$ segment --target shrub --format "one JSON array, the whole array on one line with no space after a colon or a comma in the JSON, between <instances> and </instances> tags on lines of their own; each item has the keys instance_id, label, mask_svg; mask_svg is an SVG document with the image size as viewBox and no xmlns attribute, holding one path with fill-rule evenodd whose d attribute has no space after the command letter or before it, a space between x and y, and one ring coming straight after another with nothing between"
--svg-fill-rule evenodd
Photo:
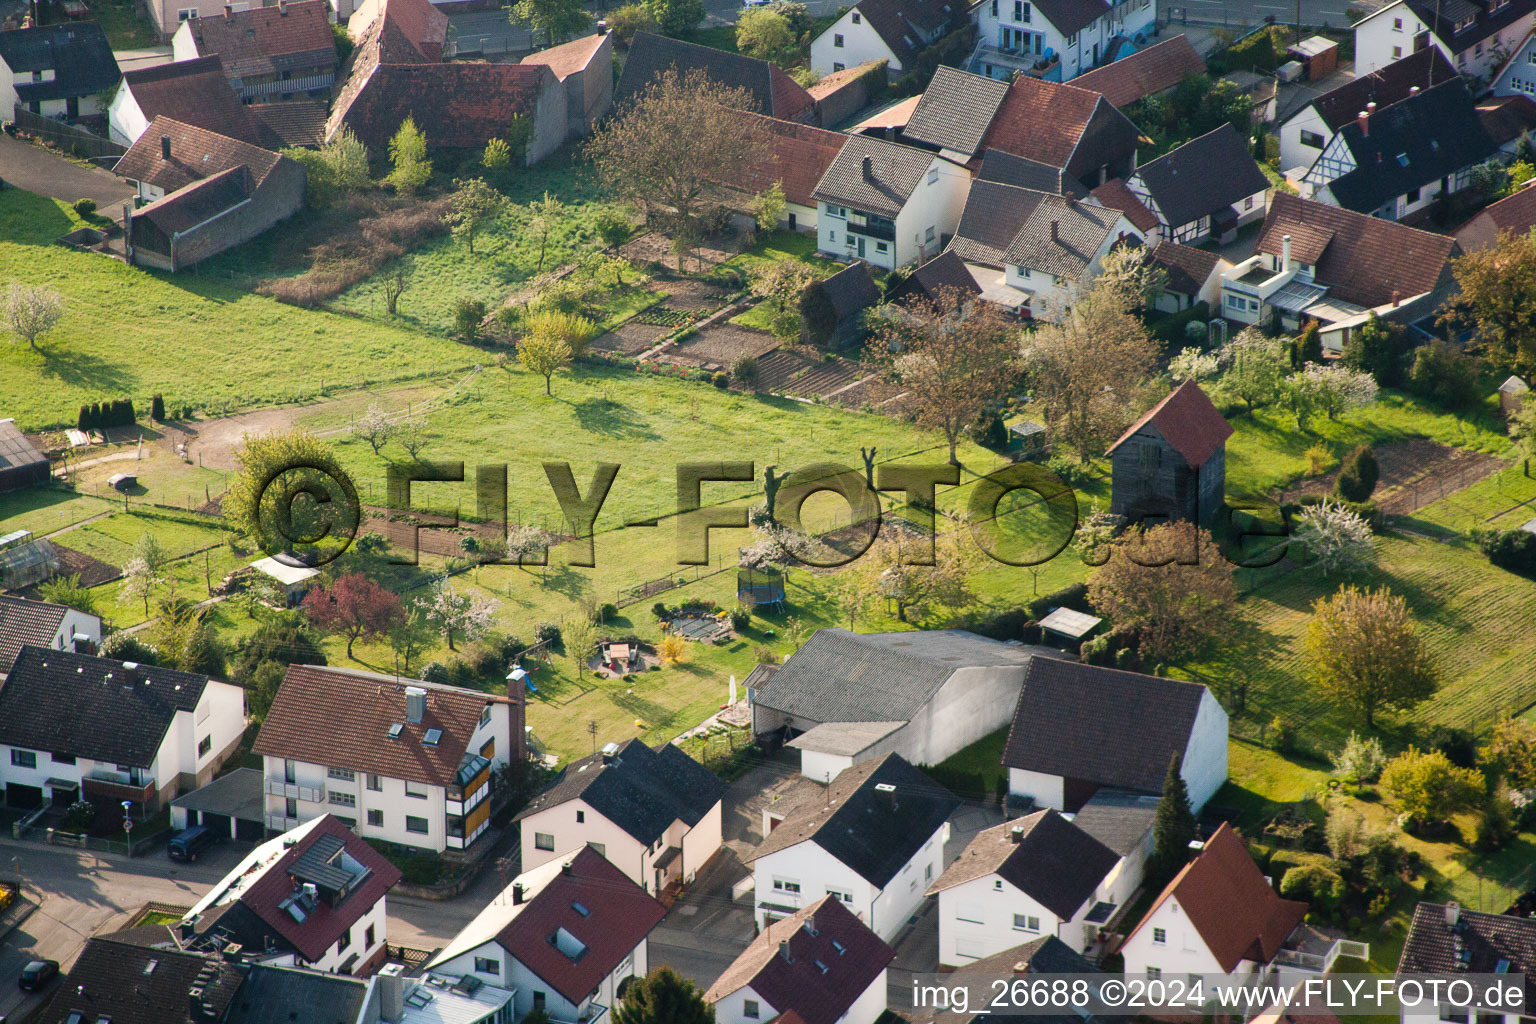
<instances>
[{"instance_id":1,"label":"shrub","mask_svg":"<svg viewBox=\"0 0 1536 1024\"><path fill-rule=\"evenodd\" d=\"M1269 725L1269 737L1271 748L1283 753L1290 753L1295 749L1298 729L1294 720L1283 716L1276 716Z\"/></svg>"},{"instance_id":2,"label":"shrub","mask_svg":"<svg viewBox=\"0 0 1536 1024\"><path fill-rule=\"evenodd\" d=\"M718 389L727 389L729 385L730 379L728 372L721 371L713 374L711 380L714 386Z\"/></svg>"},{"instance_id":3,"label":"shrub","mask_svg":"<svg viewBox=\"0 0 1536 1024\"><path fill-rule=\"evenodd\" d=\"M452 674L448 668L440 662L434 660L429 662L421 669L419 678L424 681L440 684L451 684Z\"/></svg>"},{"instance_id":4,"label":"shrub","mask_svg":"<svg viewBox=\"0 0 1536 1024\"><path fill-rule=\"evenodd\" d=\"M1437 339L1416 349L1408 376L1408 389L1420 396L1453 408L1468 407L1478 400L1478 361L1445 341Z\"/></svg>"},{"instance_id":5,"label":"shrub","mask_svg":"<svg viewBox=\"0 0 1536 1024\"><path fill-rule=\"evenodd\" d=\"M1335 486L1336 496L1352 502L1363 502L1369 499L1379 480L1379 467L1370 445L1361 445L1354 449L1344 460Z\"/></svg>"},{"instance_id":6,"label":"shrub","mask_svg":"<svg viewBox=\"0 0 1536 1024\"><path fill-rule=\"evenodd\" d=\"M1345 887L1342 877L1330 868L1316 864L1290 868L1283 877L1280 886L1280 894L1287 898L1306 901L1318 909L1330 911L1336 907L1344 895Z\"/></svg>"},{"instance_id":7,"label":"shrub","mask_svg":"<svg viewBox=\"0 0 1536 1024\"><path fill-rule=\"evenodd\" d=\"M1472 533L1473 539L1492 564L1511 572L1529 576L1536 576L1536 535L1522 530L1498 530L1474 529Z\"/></svg>"},{"instance_id":8,"label":"shrub","mask_svg":"<svg viewBox=\"0 0 1536 1024\"><path fill-rule=\"evenodd\" d=\"M116 632L107 636L102 642L99 652L101 656L120 661L132 661L148 665L160 665L160 653L154 645L133 634L122 632Z\"/></svg>"},{"instance_id":9,"label":"shrub","mask_svg":"<svg viewBox=\"0 0 1536 1024\"><path fill-rule=\"evenodd\" d=\"M978 445L996 451L1006 448L1008 444L1008 433L1001 416L994 412L980 414L970 427L971 436Z\"/></svg>"},{"instance_id":10,"label":"shrub","mask_svg":"<svg viewBox=\"0 0 1536 1024\"><path fill-rule=\"evenodd\" d=\"M1083 642L1080 649L1082 662L1092 665L1102 665L1108 663L1112 658L1110 651L1110 643L1107 637L1102 636Z\"/></svg>"},{"instance_id":11,"label":"shrub","mask_svg":"<svg viewBox=\"0 0 1536 1024\"><path fill-rule=\"evenodd\" d=\"M606 622L618 616L619 610L617 605L611 602L601 604L598 610L598 622Z\"/></svg>"},{"instance_id":12,"label":"shrub","mask_svg":"<svg viewBox=\"0 0 1536 1024\"><path fill-rule=\"evenodd\" d=\"M757 381L759 370L756 358L750 355L742 355L733 362L730 372L731 378L743 385L752 385Z\"/></svg>"},{"instance_id":13,"label":"shrub","mask_svg":"<svg viewBox=\"0 0 1536 1024\"><path fill-rule=\"evenodd\" d=\"M1079 582L1031 600L1026 608L1029 617L1037 620L1042 618L1054 608L1063 607L1089 614L1094 612L1087 598L1087 584Z\"/></svg>"},{"instance_id":14,"label":"shrub","mask_svg":"<svg viewBox=\"0 0 1536 1024\"><path fill-rule=\"evenodd\" d=\"M556 646L560 643L562 634L560 626L556 623L546 621L538 624L535 629L534 638L536 643L547 643L551 646Z\"/></svg>"},{"instance_id":15,"label":"shrub","mask_svg":"<svg viewBox=\"0 0 1536 1024\"><path fill-rule=\"evenodd\" d=\"M1381 742L1373 737L1361 737L1352 731L1341 750L1333 757L1332 762L1336 773L1359 782L1369 783L1377 780L1387 761Z\"/></svg>"},{"instance_id":16,"label":"shrub","mask_svg":"<svg viewBox=\"0 0 1536 1024\"><path fill-rule=\"evenodd\" d=\"M1114 659L1115 667L1124 670L1132 670L1136 667L1137 661L1136 654L1133 648L1127 647L1115 652Z\"/></svg>"},{"instance_id":17,"label":"shrub","mask_svg":"<svg viewBox=\"0 0 1536 1024\"><path fill-rule=\"evenodd\" d=\"M688 641L675 633L668 633L662 636L657 646L658 656L663 665L673 666L685 662L689 658Z\"/></svg>"},{"instance_id":18,"label":"shrub","mask_svg":"<svg viewBox=\"0 0 1536 1024\"><path fill-rule=\"evenodd\" d=\"M96 212L97 208L97 204L95 200L87 197L83 197L76 200L72 205L73 211L82 218L88 218Z\"/></svg>"},{"instance_id":19,"label":"shrub","mask_svg":"<svg viewBox=\"0 0 1536 1024\"><path fill-rule=\"evenodd\" d=\"M649 32L657 30L657 22L649 7L641 3L632 3L615 8L608 12L605 19L618 45L627 47L638 32L645 31Z\"/></svg>"},{"instance_id":20,"label":"shrub","mask_svg":"<svg viewBox=\"0 0 1536 1024\"><path fill-rule=\"evenodd\" d=\"M96 807L87 800L77 800L69 805L64 814L61 822L66 831L82 833L88 830L94 822L96 815Z\"/></svg>"},{"instance_id":21,"label":"shrub","mask_svg":"<svg viewBox=\"0 0 1536 1024\"><path fill-rule=\"evenodd\" d=\"M739 604L731 609L729 616L732 629L738 633L742 632L750 625L750 608L743 604Z\"/></svg>"},{"instance_id":22,"label":"shrub","mask_svg":"<svg viewBox=\"0 0 1536 1024\"><path fill-rule=\"evenodd\" d=\"M160 393L156 393L152 398L151 413L151 420L157 422L163 422L165 419L165 407L163 398Z\"/></svg>"},{"instance_id":23,"label":"shrub","mask_svg":"<svg viewBox=\"0 0 1536 1024\"><path fill-rule=\"evenodd\" d=\"M454 335L466 343L473 344L480 340L482 324L487 314L487 307L484 301L460 297L454 301L453 311Z\"/></svg>"},{"instance_id":24,"label":"shrub","mask_svg":"<svg viewBox=\"0 0 1536 1024\"><path fill-rule=\"evenodd\" d=\"M665 603L659 601L653 604L651 611L658 620L665 620L670 618L670 613Z\"/></svg>"}]
</instances>

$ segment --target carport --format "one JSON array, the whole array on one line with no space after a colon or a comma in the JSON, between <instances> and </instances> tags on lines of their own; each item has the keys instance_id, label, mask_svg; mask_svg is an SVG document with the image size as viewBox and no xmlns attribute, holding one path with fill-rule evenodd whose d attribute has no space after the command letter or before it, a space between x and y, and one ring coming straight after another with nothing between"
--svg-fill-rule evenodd
<instances>
[{"instance_id":1,"label":"carport","mask_svg":"<svg viewBox=\"0 0 1536 1024\"><path fill-rule=\"evenodd\" d=\"M199 789L175 798L171 804L172 826L177 829L200 825L211 829L221 836L242 840L259 841L265 837L263 777L261 770L241 768L219 777Z\"/></svg>"}]
</instances>

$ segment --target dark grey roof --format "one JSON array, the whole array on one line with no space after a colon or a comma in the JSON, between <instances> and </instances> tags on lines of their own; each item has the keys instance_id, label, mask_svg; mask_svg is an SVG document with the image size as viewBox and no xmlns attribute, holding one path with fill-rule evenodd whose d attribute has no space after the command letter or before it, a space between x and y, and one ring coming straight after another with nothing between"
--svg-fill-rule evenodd
<instances>
[{"instance_id":1,"label":"dark grey roof","mask_svg":"<svg viewBox=\"0 0 1536 1024\"><path fill-rule=\"evenodd\" d=\"M825 795L817 794L795 807L752 853L752 861L809 839L877 888L883 888L944 823L960 803L951 793L898 755L890 755L845 769L828 787ZM895 787L889 791L880 791L879 786Z\"/></svg>"},{"instance_id":2,"label":"dark grey roof","mask_svg":"<svg viewBox=\"0 0 1536 1024\"><path fill-rule=\"evenodd\" d=\"M324 100L308 101L290 101L248 104L248 110L255 120L263 148L278 150L288 147L318 148L324 141L327 107Z\"/></svg>"},{"instance_id":3,"label":"dark grey roof","mask_svg":"<svg viewBox=\"0 0 1536 1024\"><path fill-rule=\"evenodd\" d=\"M367 983L360 979L301 969L278 967L258 964L250 966L248 975L231 1004L222 1024L291 1024L295 1021L303 1021L307 1024L354 1024L359 1019L366 999Z\"/></svg>"},{"instance_id":4,"label":"dark grey roof","mask_svg":"<svg viewBox=\"0 0 1536 1024\"><path fill-rule=\"evenodd\" d=\"M1008 91L1008 83L987 78L940 65L912 113L902 133L904 139L927 144L971 156L975 154L986 131Z\"/></svg>"},{"instance_id":5,"label":"dark grey roof","mask_svg":"<svg viewBox=\"0 0 1536 1024\"><path fill-rule=\"evenodd\" d=\"M1053 167L1048 164L995 149L988 148L983 155L977 176L979 180L991 181L1041 191L1081 198L1082 191L1066 172L1064 168Z\"/></svg>"},{"instance_id":6,"label":"dark grey roof","mask_svg":"<svg viewBox=\"0 0 1536 1024\"><path fill-rule=\"evenodd\" d=\"M1029 667L1001 761L1005 766L1141 792L1160 792L1172 755L1185 753L1206 687L1199 684L1049 658L1034 658Z\"/></svg>"},{"instance_id":7,"label":"dark grey roof","mask_svg":"<svg viewBox=\"0 0 1536 1024\"><path fill-rule=\"evenodd\" d=\"M1248 152L1247 144L1229 122L1138 168L1135 173L1155 200L1161 221L1167 226L1178 227L1214 214L1268 188L1270 182Z\"/></svg>"},{"instance_id":8,"label":"dark grey roof","mask_svg":"<svg viewBox=\"0 0 1536 1024\"><path fill-rule=\"evenodd\" d=\"M965 261L1000 268L1005 261L1005 254L1038 204L1046 197L1047 193L992 181L978 180L972 183L956 233L949 248Z\"/></svg>"},{"instance_id":9,"label":"dark grey roof","mask_svg":"<svg viewBox=\"0 0 1536 1024\"><path fill-rule=\"evenodd\" d=\"M138 768L150 768L177 711L194 711L208 681L208 676L142 665L131 670L120 661L27 645L23 646L0 692L0 743Z\"/></svg>"},{"instance_id":10,"label":"dark grey roof","mask_svg":"<svg viewBox=\"0 0 1536 1024\"><path fill-rule=\"evenodd\" d=\"M1120 211L1049 194L1043 194L1004 255L1005 262L1037 271L1041 271L1075 281L1085 273L1103 245L1108 241L1123 217Z\"/></svg>"},{"instance_id":11,"label":"dark grey roof","mask_svg":"<svg viewBox=\"0 0 1536 1024\"><path fill-rule=\"evenodd\" d=\"M852 207L894 219L912 193L923 180L925 172L935 157L931 152L863 136L850 136L813 191L814 199ZM870 161L868 176L863 168L866 157ZM965 173L958 168L952 168L952 173Z\"/></svg>"},{"instance_id":12,"label":"dark grey roof","mask_svg":"<svg viewBox=\"0 0 1536 1024\"><path fill-rule=\"evenodd\" d=\"M854 315L880 301L880 292L869 272L868 265L862 261L857 261L818 283L831 303L839 321Z\"/></svg>"},{"instance_id":13,"label":"dark grey roof","mask_svg":"<svg viewBox=\"0 0 1536 1024\"><path fill-rule=\"evenodd\" d=\"M870 27L884 41L896 58L905 68L928 46L927 39L946 27L955 12L957 0L860 0L856 7Z\"/></svg>"},{"instance_id":14,"label":"dark grey roof","mask_svg":"<svg viewBox=\"0 0 1536 1024\"><path fill-rule=\"evenodd\" d=\"M21 102L33 102L89 95L115 87L120 77L120 72L107 38L98 23L91 20L0 32L0 57L13 73L49 70L56 71L52 82L20 83L15 85L16 95Z\"/></svg>"},{"instance_id":15,"label":"dark grey roof","mask_svg":"<svg viewBox=\"0 0 1536 1024\"><path fill-rule=\"evenodd\" d=\"M1073 824L1121 856L1126 856L1141 843L1152 826L1155 818L1159 797L1148 794L1116 789L1101 789L1074 815Z\"/></svg>"},{"instance_id":16,"label":"dark grey roof","mask_svg":"<svg viewBox=\"0 0 1536 1024\"><path fill-rule=\"evenodd\" d=\"M931 301L936 301L945 288L968 294L980 294L980 288L965 266L960 254L952 247L915 270L890 293L889 299L894 302L917 294Z\"/></svg>"},{"instance_id":17,"label":"dark grey roof","mask_svg":"<svg viewBox=\"0 0 1536 1024\"><path fill-rule=\"evenodd\" d=\"M204 786L175 798L171 803L175 807L229 816L242 820L264 822L264 776L259 768L239 768L214 779Z\"/></svg>"},{"instance_id":18,"label":"dark grey roof","mask_svg":"<svg viewBox=\"0 0 1536 1024\"><path fill-rule=\"evenodd\" d=\"M995 874L1063 920L1071 920L1092 897L1098 886L1119 861L1121 856L1054 810L1047 809L986 829L975 836L963 852L930 888L930 894Z\"/></svg>"},{"instance_id":19,"label":"dark grey roof","mask_svg":"<svg viewBox=\"0 0 1536 1024\"><path fill-rule=\"evenodd\" d=\"M1477 42L1488 39L1504 28L1525 21L1536 9L1536 0L1513 0L1490 12L1491 4L1486 0L1474 3L1469 0L1408 0L1408 5L1425 24L1432 26L1442 41L1456 53L1473 48ZM1460 33L1455 32L1455 22L1466 16L1475 17L1474 26Z\"/></svg>"},{"instance_id":20,"label":"dark grey roof","mask_svg":"<svg viewBox=\"0 0 1536 1024\"><path fill-rule=\"evenodd\" d=\"M83 1022L109 1021L113 1024L186 1024L189 1018L189 989L201 987L213 1020L223 1020L227 1006L245 981L237 966L196 954L119 941L111 937L89 938L64 981L55 987L46 1008L34 1018L47 1024L62 1024L78 1011Z\"/></svg>"},{"instance_id":21,"label":"dark grey roof","mask_svg":"<svg viewBox=\"0 0 1536 1024\"><path fill-rule=\"evenodd\" d=\"M1536 919L1479 912L1464 908L1458 908L1455 925L1448 923L1446 905L1420 902L1416 907L1397 969L1398 975L1424 973L1447 974L1461 973L1480 974L1498 973L1499 962L1504 960L1507 973L1526 976L1526 1003L1536 996Z\"/></svg>"},{"instance_id":22,"label":"dark grey roof","mask_svg":"<svg viewBox=\"0 0 1536 1024\"><path fill-rule=\"evenodd\" d=\"M1055 936L1046 936L956 968L956 975L972 974L990 976L1094 973L1095 966ZM966 1013L917 1014L907 1018L917 1024L1017 1024L1018 1017L978 1011L974 1006ZM1107 1019L1067 1012L1059 1014L1030 1014L1030 1024L1096 1024Z\"/></svg>"},{"instance_id":23,"label":"dark grey roof","mask_svg":"<svg viewBox=\"0 0 1536 1024\"><path fill-rule=\"evenodd\" d=\"M638 841L650 846L679 818L692 827L722 799L727 785L680 749L668 743L655 751L637 738L626 742L609 762L601 752L570 764L556 782L537 796L517 815L517 820L578 798Z\"/></svg>"},{"instance_id":24,"label":"dark grey roof","mask_svg":"<svg viewBox=\"0 0 1536 1024\"><path fill-rule=\"evenodd\" d=\"M51 648L63 618L69 609L62 606L0 594L0 674L7 670L25 643Z\"/></svg>"},{"instance_id":25,"label":"dark grey roof","mask_svg":"<svg viewBox=\"0 0 1536 1024\"><path fill-rule=\"evenodd\" d=\"M961 630L934 630L860 635L841 628L825 628L818 631L789 658L774 675L756 687L756 703L814 722L889 722L910 720L959 668L979 666L1017 666L1021 679L1024 667L1031 663L1035 648L1011 646Z\"/></svg>"},{"instance_id":26,"label":"dark grey roof","mask_svg":"<svg viewBox=\"0 0 1536 1024\"><path fill-rule=\"evenodd\" d=\"M46 464L48 460L24 434L17 428L13 419L0 420L0 471L39 464ZM1 39L7 33L0 33Z\"/></svg>"},{"instance_id":27,"label":"dark grey roof","mask_svg":"<svg viewBox=\"0 0 1536 1024\"><path fill-rule=\"evenodd\" d=\"M681 77L696 69L702 71L710 81L732 88L741 88L750 93L756 112L783 119L792 119L815 104L810 95L783 71L767 61L647 32L637 32L631 44L614 95L615 106L632 100L666 70L675 69Z\"/></svg>"},{"instance_id":28,"label":"dark grey roof","mask_svg":"<svg viewBox=\"0 0 1536 1024\"><path fill-rule=\"evenodd\" d=\"M1106 0L1035 0L1035 10L1043 14L1062 35L1070 36L1091 25L1093 21L1109 13L1110 8Z\"/></svg>"},{"instance_id":29,"label":"dark grey roof","mask_svg":"<svg viewBox=\"0 0 1536 1024\"><path fill-rule=\"evenodd\" d=\"M1369 119L1369 131L1364 132L1358 122L1346 123L1339 131L1356 163L1356 168L1327 184L1340 207L1369 214L1388 201L1491 156L1499 149L1481 121L1464 79L1459 76L1376 111Z\"/></svg>"}]
</instances>

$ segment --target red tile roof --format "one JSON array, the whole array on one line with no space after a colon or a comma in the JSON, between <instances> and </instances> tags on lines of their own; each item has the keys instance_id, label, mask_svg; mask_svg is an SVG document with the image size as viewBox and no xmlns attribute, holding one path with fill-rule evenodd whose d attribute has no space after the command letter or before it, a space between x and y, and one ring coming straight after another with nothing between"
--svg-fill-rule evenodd
<instances>
[{"instance_id":1,"label":"red tile roof","mask_svg":"<svg viewBox=\"0 0 1536 1024\"><path fill-rule=\"evenodd\" d=\"M1536 184L1529 184L1507 197L1484 208L1472 221L1487 217L1497 232L1509 231L1515 234L1526 234L1536 223Z\"/></svg>"},{"instance_id":2,"label":"red tile roof","mask_svg":"<svg viewBox=\"0 0 1536 1024\"><path fill-rule=\"evenodd\" d=\"M642 942L666 913L664 906L588 845L569 858L565 867L538 891L497 936L497 942L522 964L572 1003L578 1004ZM550 940L562 929L586 947L583 954L572 960ZM575 909L578 903L588 914Z\"/></svg>"},{"instance_id":3,"label":"red tile roof","mask_svg":"<svg viewBox=\"0 0 1536 1024\"><path fill-rule=\"evenodd\" d=\"M1115 107L1124 107L1135 101L1173 87L1188 76L1205 72L1206 66L1185 35L1181 34L1076 77L1071 84L1099 92Z\"/></svg>"},{"instance_id":4,"label":"red tile roof","mask_svg":"<svg viewBox=\"0 0 1536 1024\"><path fill-rule=\"evenodd\" d=\"M1106 207L1121 211L1137 229L1143 232L1151 232L1157 229L1159 223L1157 218L1137 197L1120 178L1112 178L1091 191L1091 195Z\"/></svg>"},{"instance_id":5,"label":"red tile roof","mask_svg":"<svg viewBox=\"0 0 1536 1024\"><path fill-rule=\"evenodd\" d=\"M505 132L510 118L517 114L532 115L544 89L558 87L553 72L546 66L456 62L444 64L376 64L367 69L356 66L336 101L327 125L327 138L346 125L371 149L381 154L404 120L411 116L431 147L474 148Z\"/></svg>"},{"instance_id":6,"label":"red tile roof","mask_svg":"<svg viewBox=\"0 0 1536 1024\"><path fill-rule=\"evenodd\" d=\"M428 62L440 61L449 25L448 17L428 0L382 0L380 30L388 32L390 38L398 42L403 41L418 50ZM406 57L396 54L386 47L385 59L391 62L409 62Z\"/></svg>"},{"instance_id":7,"label":"red tile roof","mask_svg":"<svg viewBox=\"0 0 1536 1024\"><path fill-rule=\"evenodd\" d=\"M236 167L248 167L253 179L253 185L259 185L283 158L278 153L160 115L114 167L114 173L121 177L151 185L170 193L195 181L207 178ZM170 152L168 160L163 154L168 141Z\"/></svg>"},{"instance_id":8,"label":"red tile roof","mask_svg":"<svg viewBox=\"0 0 1536 1024\"><path fill-rule=\"evenodd\" d=\"M703 996L711 1004L748 985L773 1008L786 1016L795 1014L806 1024L835 1024L893 961L896 952L865 926L837 897L827 896L788 917L768 925ZM788 960L782 946L787 943Z\"/></svg>"},{"instance_id":9,"label":"red tile roof","mask_svg":"<svg viewBox=\"0 0 1536 1024\"><path fill-rule=\"evenodd\" d=\"M1186 381L1135 422L1107 451L1112 452L1144 427L1152 426L1192 466L1201 466L1215 453L1233 433L1233 429L1194 381Z\"/></svg>"},{"instance_id":10,"label":"red tile roof","mask_svg":"<svg viewBox=\"0 0 1536 1024\"><path fill-rule=\"evenodd\" d=\"M1224 822L1206 843L1197 858L1185 866L1167 886L1130 935L1134 936L1171 896L1178 903L1224 971L1230 973L1243 958L1267 965L1309 909L1306 903L1279 898L1230 826Z\"/></svg>"},{"instance_id":11,"label":"red tile roof","mask_svg":"<svg viewBox=\"0 0 1536 1024\"><path fill-rule=\"evenodd\" d=\"M840 133L742 111L735 115L749 123L755 132L765 137L765 157L749 170L742 187L754 194L760 193L775 181L780 183L789 202L810 207L816 207L816 201L812 196L818 182L839 152L848 137Z\"/></svg>"},{"instance_id":12,"label":"red tile roof","mask_svg":"<svg viewBox=\"0 0 1536 1024\"><path fill-rule=\"evenodd\" d=\"M222 16L189 18L187 28L199 54L219 54L227 75L237 77L312 69L321 66L335 68L336 50L328 18L329 6L326 0L301 0L234 12L227 8Z\"/></svg>"},{"instance_id":13,"label":"red tile roof","mask_svg":"<svg viewBox=\"0 0 1536 1024\"><path fill-rule=\"evenodd\" d=\"M426 711L420 723L406 722L406 685L389 677L302 665L290 665L252 749L255 753L441 786L451 786L487 703L510 703L508 698L452 687L412 682L428 691ZM422 742L429 729L441 729L443 734L435 747ZM402 723L400 736L388 739L390 727Z\"/></svg>"},{"instance_id":14,"label":"red tile roof","mask_svg":"<svg viewBox=\"0 0 1536 1024\"><path fill-rule=\"evenodd\" d=\"M549 67L562 82L569 75L584 70L608 38L607 34L593 34L533 53L523 58L520 63L526 65L544 65Z\"/></svg>"},{"instance_id":15,"label":"red tile roof","mask_svg":"<svg viewBox=\"0 0 1536 1024\"><path fill-rule=\"evenodd\" d=\"M174 62L124 74L123 81L147 122L163 116L255 145L261 142L257 125L228 83L220 57L216 54L191 60Z\"/></svg>"},{"instance_id":16,"label":"red tile roof","mask_svg":"<svg viewBox=\"0 0 1536 1024\"><path fill-rule=\"evenodd\" d=\"M1434 291L1446 272L1447 261L1456 250L1456 239L1276 191L1255 252L1280 256L1285 235L1291 235L1293 259L1314 266L1316 282L1329 287L1330 296L1370 308L1390 304L1396 291L1400 300Z\"/></svg>"},{"instance_id":17,"label":"red tile roof","mask_svg":"<svg viewBox=\"0 0 1536 1024\"><path fill-rule=\"evenodd\" d=\"M1216 253L1194 247L1163 241L1157 244L1151 255L1152 260L1163 267L1168 277L1168 285L1170 289L1192 295L1196 294L1205 284L1221 262L1221 256Z\"/></svg>"},{"instance_id":18,"label":"red tile roof","mask_svg":"<svg viewBox=\"0 0 1536 1024\"><path fill-rule=\"evenodd\" d=\"M1102 97L1098 93L1068 85L1049 83L1021 75L1011 86L978 150L993 148L1059 167L1066 166Z\"/></svg>"},{"instance_id":19,"label":"red tile roof","mask_svg":"<svg viewBox=\"0 0 1536 1024\"><path fill-rule=\"evenodd\" d=\"M1488 133L1498 145L1503 146L1518 139L1522 134L1536 129L1536 102L1528 96L1520 95L1491 99L1477 106L1478 115Z\"/></svg>"},{"instance_id":20,"label":"red tile roof","mask_svg":"<svg viewBox=\"0 0 1536 1024\"><path fill-rule=\"evenodd\" d=\"M241 895L240 902L296 948L308 961L317 961L401 879L401 871L335 817L328 814L321 818L299 842L285 850ZM300 858L325 837L333 837L341 842L346 854L369 870L362 884L333 908L323 899L316 902L301 924L280 905L297 889L296 880L291 874Z\"/></svg>"}]
</instances>

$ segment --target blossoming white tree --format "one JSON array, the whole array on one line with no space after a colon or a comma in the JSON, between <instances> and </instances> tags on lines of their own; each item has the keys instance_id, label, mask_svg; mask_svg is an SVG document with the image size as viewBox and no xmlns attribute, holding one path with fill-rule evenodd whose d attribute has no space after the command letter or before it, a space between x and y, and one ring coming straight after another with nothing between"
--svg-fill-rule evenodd
<instances>
[{"instance_id":1,"label":"blossoming white tree","mask_svg":"<svg viewBox=\"0 0 1536 1024\"><path fill-rule=\"evenodd\" d=\"M1374 562L1375 550L1371 529L1363 517L1338 502L1325 499L1321 504L1307 508L1298 515L1293 540L1316 558L1318 567L1325 577L1336 573L1349 574L1362 570Z\"/></svg>"}]
</instances>

